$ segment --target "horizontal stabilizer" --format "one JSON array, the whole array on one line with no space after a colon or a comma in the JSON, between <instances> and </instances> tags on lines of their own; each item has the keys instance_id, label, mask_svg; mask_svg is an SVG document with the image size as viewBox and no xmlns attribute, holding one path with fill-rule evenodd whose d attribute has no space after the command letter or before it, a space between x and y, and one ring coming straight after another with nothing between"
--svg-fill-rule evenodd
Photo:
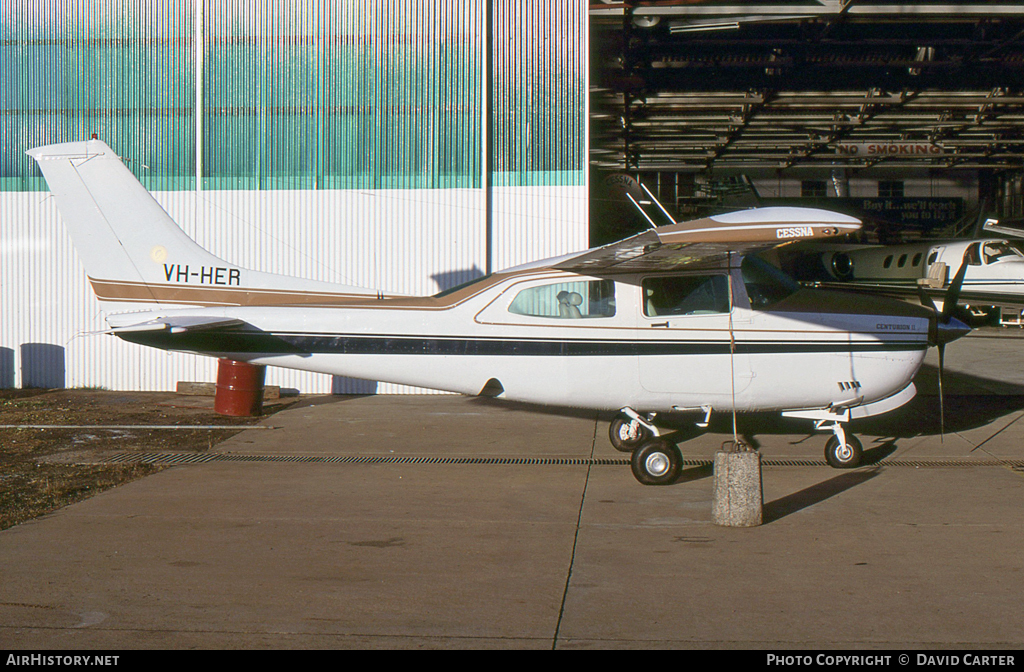
<instances>
[{"instance_id":1,"label":"horizontal stabilizer","mask_svg":"<svg viewBox=\"0 0 1024 672\"><path fill-rule=\"evenodd\" d=\"M178 317L163 317L132 325L117 327L95 333L118 334L145 332L155 332L166 331L173 334L210 330L244 325L246 323L240 319L228 318L192 316L182 316Z\"/></svg>"}]
</instances>

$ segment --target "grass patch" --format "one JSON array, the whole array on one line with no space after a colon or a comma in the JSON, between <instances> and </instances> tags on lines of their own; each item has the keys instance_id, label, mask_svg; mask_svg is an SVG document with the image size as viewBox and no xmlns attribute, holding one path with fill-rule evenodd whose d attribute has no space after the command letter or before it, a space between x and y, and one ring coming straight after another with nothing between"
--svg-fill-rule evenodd
<instances>
[{"instance_id":1,"label":"grass patch","mask_svg":"<svg viewBox=\"0 0 1024 672\"><path fill-rule=\"evenodd\" d=\"M114 487L160 471L162 467L140 464L114 465L77 465L37 464L26 461L16 465L8 464L0 474L0 530L5 529L80 501Z\"/></svg>"}]
</instances>

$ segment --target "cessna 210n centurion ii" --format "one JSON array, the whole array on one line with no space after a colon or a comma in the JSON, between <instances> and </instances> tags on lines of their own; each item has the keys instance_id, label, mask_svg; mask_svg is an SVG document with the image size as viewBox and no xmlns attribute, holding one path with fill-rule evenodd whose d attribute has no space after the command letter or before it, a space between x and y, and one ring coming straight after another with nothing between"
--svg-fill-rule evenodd
<instances>
[{"instance_id":1,"label":"cessna 210n centurion ii","mask_svg":"<svg viewBox=\"0 0 1024 672\"><path fill-rule=\"evenodd\" d=\"M748 252L793 240L828 238L859 229L859 220L821 210L797 208L754 209L659 227L609 245L505 270L431 297L409 297L243 269L211 255L186 236L105 143L95 140L32 148L104 311L112 334L132 343L248 362L548 405L620 411L610 430L615 447L632 453L633 474L644 484L671 483L683 465L678 447L662 438L654 421L657 413L699 412L706 423L712 412L780 411L785 416L813 421L817 429L831 432L825 455L834 467L854 467L861 458L861 444L843 429L846 421L896 409L916 394L912 381L930 345L942 345L970 329L933 309L898 301L804 288Z\"/></svg>"}]
</instances>

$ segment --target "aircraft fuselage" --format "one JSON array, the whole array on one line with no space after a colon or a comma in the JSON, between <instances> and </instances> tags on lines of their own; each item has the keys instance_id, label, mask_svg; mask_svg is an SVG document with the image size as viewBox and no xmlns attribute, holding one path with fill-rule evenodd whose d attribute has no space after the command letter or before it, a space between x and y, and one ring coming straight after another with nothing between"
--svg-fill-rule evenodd
<instances>
[{"instance_id":1,"label":"aircraft fuselage","mask_svg":"<svg viewBox=\"0 0 1024 672\"><path fill-rule=\"evenodd\" d=\"M230 330L176 334L165 332L118 333L126 340L160 348L213 355L263 364L543 404L613 410L629 407L661 412L709 407L750 411L855 406L886 398L909 385L928 348L929 312L905 303L809 289L774 290L776 300L756 295L763 288L739 267L676 273L588 276L548 269L503 273L446 295L418 298L363 298L332 306L203 308L203 314L238 319L246 324Z\"/></svg>"}]
</instances>

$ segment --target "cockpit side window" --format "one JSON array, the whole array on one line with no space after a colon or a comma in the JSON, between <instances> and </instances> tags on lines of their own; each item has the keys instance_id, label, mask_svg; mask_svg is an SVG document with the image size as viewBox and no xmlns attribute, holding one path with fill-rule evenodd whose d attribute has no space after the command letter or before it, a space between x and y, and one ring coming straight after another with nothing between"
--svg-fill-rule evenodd
<instances>
[{"instance_id":1,"label":"cockpit side window","mask_svg":"<svg viewBox=\"0 0 1024 672\"><path fill-rule=\"evenodd\" d=\"M641 283L644 299L644 314L648 316L685 315L728 313L730 309L729 286L728 277L722 273L714 275L688 275L644 278Z\"/></svg>"},{"instance_id":2,"label":"cockpit side window","mask_svg":"<svg viewBox=\"0 0 1024 672\"><path fill-rule=\"evenodd\" d=\"M983 256L986 264L990 264L1001 259L1013 258L1017 260L1021 259L1020 253L1014 248L1003 242L991 242L985 244L983 248Z\"/></svg>"},{"instance_id":3,"label":"cockpit side window","mask_svg":"<svg viewBox=\"0 0 1024 672\"><path fill-rule=\"evenodd\" d=\"M582 319L614 316L616 311L614 293L614 282L610 280L595 281L564 282L523 289L515 297L507 309L513 314L556 319Z\"/></svg>"},{"instance_id":4,"label":"cockpit side window","mask_svg":"<svg viewBox=\"0 0 1024 672\"><path fill-rule=\"evenodd\" d=\"M777 268L757 257L746 257L741 264L741 270L744 283L753 310L767 310L800 289L799 284L794 280Z\"/></svg>"}]
</instances>

